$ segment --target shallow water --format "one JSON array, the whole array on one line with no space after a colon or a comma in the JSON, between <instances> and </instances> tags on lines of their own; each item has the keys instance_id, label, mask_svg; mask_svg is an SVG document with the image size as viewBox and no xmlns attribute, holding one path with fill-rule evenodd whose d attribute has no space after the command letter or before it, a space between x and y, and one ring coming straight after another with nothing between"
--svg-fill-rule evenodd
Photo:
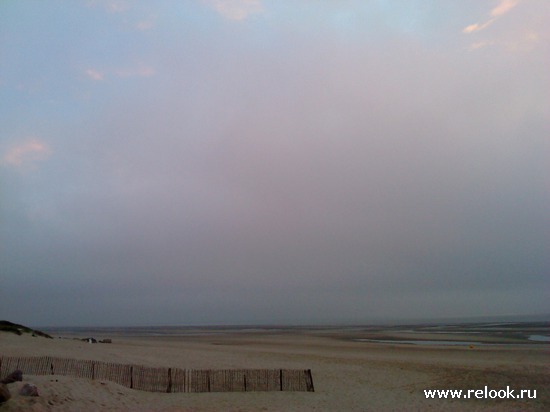
<instances>
[{"instance_id":1,"label":"shallow water","mask_svg":"<svg viewBox=\"0 0 550 412\"><path fill-rule=\"evenodd\" d=\"M483 345L485 343L477 342L458 341L438 340L388 340L366 339L357 339L357 341L366 342L382 343L403 344L426 345L435 345L458 346Z\"/></svg>"},{"instance_id":2,"label":"shallow water","mask_svg":"<svg viewBox=\"0 0 550 412\"><path fill-rule=\"evenodd\" d=\"M528 339L528 340L540 342L550 342L550 336L538 335L530 335Z\"/></svg>"}]
</instances>

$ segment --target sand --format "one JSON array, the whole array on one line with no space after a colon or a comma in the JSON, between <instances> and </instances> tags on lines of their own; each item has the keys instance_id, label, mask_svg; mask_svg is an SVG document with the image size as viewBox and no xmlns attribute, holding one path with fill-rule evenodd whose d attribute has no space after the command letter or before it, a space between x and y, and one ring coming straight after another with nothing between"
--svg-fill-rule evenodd
<instances>
[{"instance_id":1,"label":"sand","mask_svg":"<svg viewBox=\"0 0 550 412\"><path fill-rule=\"evenodd\" d=\"M136 391L111 382L56 376L24 376L24 381L8 385L14 397L0 407L0 411L219 411L357 411L492 410L507 411L530 410L550 410L550 358L547 345L532 345L436 347L352 341L353 333L338 330L312 331L289 330L274 332L222 332L205 336L151 337L95 336L114 339L112 344L90 344L72 339L51 339L0 333L0 356L49 356L137 364L148 366L206 369L239 368L270 368L311 369L316 392L190 393L165 394ZM510 400L474 399L426 399L423 389L447 389L504 389L507 385L516 390L523 389L537 390L537 399ZM32 383L38 386L40 397L33 398L18 396L16 391L25 383Z\"/></svg>"}]
</instances>

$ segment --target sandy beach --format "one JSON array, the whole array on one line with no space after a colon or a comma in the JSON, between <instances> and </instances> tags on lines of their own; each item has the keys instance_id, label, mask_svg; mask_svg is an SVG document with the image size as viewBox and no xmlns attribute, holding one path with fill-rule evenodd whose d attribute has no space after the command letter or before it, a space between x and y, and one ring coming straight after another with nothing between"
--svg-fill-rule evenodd
<instances>
[{"instance_id":1,"label":"sandy beach","mask_svg":"<svg viewBox=\"0 0 550 412\"><path fill-rule=\"evenodd\" d=\"M0 407L1 411L86 411L90 410L153 411L324 411L347 410L353 411L430 410L549 410L550 359L546 344L431 346L368 342L356 340L383 336L396 338L399 334L332 329L307 330L292 329L273 331L211 331L207 334L190 334L186 336L95 336L99 338L112 338L113 344L89 344L69 336L50 339L0 332L1 356L49 356L134 364L147 366L207 369L272 368L311 369L316 392L185 393L152 393L133 390L108 381L81 379L62 376L24 376L23 381L9 385L13 397ZM517 392L522 389L537 390L537 399L426 399L423 389L482 389L486 387L497 390L509 387ZM38 387L40 396L32 398L18 395L18 389L25 383L33 383ZM435 333L422 338L443 338Z\"/></svg>"}]
</instances>

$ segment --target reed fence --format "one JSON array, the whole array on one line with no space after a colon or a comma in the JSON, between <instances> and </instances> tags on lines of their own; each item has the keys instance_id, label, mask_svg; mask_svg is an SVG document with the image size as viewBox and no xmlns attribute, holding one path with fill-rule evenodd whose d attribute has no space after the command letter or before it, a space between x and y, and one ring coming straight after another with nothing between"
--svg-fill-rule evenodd
<instances>
[{"instance_id":1,"label":"reed fence","mask_svg":"<svg viewBox=\"0 0 550 412\"><path fill-rule=\"evenodd\" d=\"M314 392L311 370L275 369L226 369L220 370L210 369L206 370L171 368L157 368L138 365L121 364L98 361L69 359L52 357L15 357L1 356L0 361L0 380L18 368L26 375L57 375L110 381L132 389L153 392L180 393L215 392L288 391L303 391Z\"/></svg>"}]
</instances>

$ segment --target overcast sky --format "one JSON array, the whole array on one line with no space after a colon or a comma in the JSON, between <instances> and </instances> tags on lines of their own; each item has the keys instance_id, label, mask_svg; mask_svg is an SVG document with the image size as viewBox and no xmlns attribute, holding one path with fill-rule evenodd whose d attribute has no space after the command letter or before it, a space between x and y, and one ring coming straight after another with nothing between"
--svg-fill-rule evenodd
<instances>
[{"instance_id":1,"label":"overcast sky","mask_svg":"<svg viewBox=\"0 0 550 412\"><path fill-rule=\"evenodd\" d=\"M537 314L550 313L550 149L550 10L547 0L364 0L319 1L283 0L119 1L1 1L0 7L0 318L32 325L151 325L368 322L373 320Z\"/></svg>"}]
</instances>

